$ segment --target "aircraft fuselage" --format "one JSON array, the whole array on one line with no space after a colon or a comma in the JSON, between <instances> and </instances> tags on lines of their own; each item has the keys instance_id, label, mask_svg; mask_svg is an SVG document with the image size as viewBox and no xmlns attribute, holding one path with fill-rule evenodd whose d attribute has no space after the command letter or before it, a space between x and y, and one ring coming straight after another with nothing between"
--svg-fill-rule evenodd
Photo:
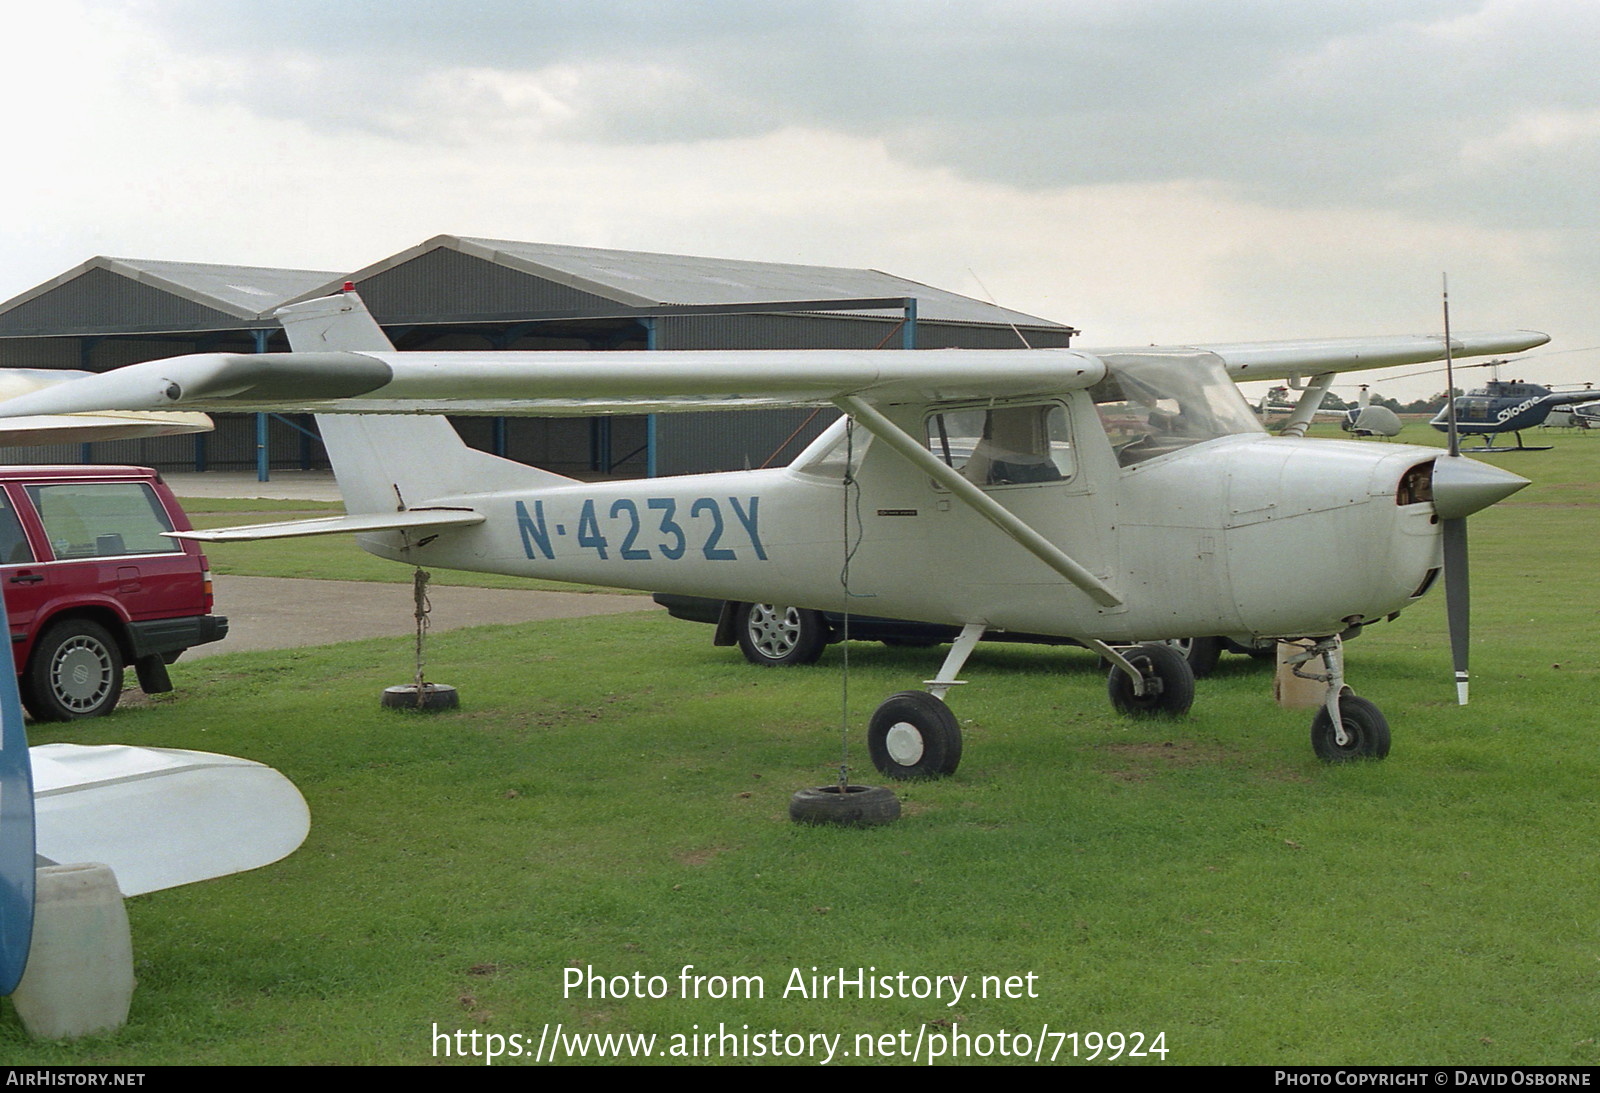
<instances>
[{"instance_id":1,"label":"aircraft fuselage","mask_svg":"<svg viewBox=\"0 0 1600 1093\"><path fill-rule=\"evenodd\" d=\"M554 487L429 499L482 511L484 524L424 534L389 532L361 536L362 546L376 554L415 564L921 620L1116 641L1215 634L1301 636L1337 633L1354 621L1373 621L1411 604L1441 561L1437 526L1425 497L1400 504L1399 483L1408 471L1439 456L1435 449L1272 438L1265 435L1226 436L1123 467L1085 394L1058 400L1072 421L1071 472L1058 480L991 487L984 491L1108 585L1123 602L1109 607L1098 604L894 452L856 430L857 472L844 483L841 426L787 468ZM923 408L902 406L894 415L908 432L923 430ZM1282 580L1287 565L1303 579ZM849 554L849 589L841 580Z\"/></svg>"}]
</instances>

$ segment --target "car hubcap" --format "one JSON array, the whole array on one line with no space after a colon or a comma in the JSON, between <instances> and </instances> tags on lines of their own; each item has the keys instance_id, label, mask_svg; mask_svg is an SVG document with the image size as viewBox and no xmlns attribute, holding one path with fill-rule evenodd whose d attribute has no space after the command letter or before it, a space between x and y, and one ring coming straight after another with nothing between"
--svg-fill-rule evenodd
<instances>
[{"instance_id":1,"label":"car hubcap","mask_svg":"<svg viewBox=\"0 0 1600 1093\"><path fill-rule=\"evenodd\" d=\"M80 637L66 644L58 651L52 676L56 692L63 705L76 712L91 709L103 699L110 684L113 668L108 651L97 642Z\"/></svg>"},{"instance_id":2,"label":"car hubcap","mask_svg":"<svg viewBox=\"0 0 1600 1093\"><path fill-rule=\"evenodd\" d=\"M890 758L900 766L913 766L921 760L925 751L922 733L911 724L901 721L892 726L887 734L885 745Z\"/></svg>"},{"instance_id":3,"label":"car hubcap","mask_svg":"<svg viewBox=\"0 0 1600 1093\"><path fill-rule=\"evenodd\" d=\"M776 608L771 605L759 604L753 606L750 613L749 630L753 645L764 655L773 659L778 659L792 652L798 641L800 630L798 611L793 608Z\"/></svg>"}]
</instances>

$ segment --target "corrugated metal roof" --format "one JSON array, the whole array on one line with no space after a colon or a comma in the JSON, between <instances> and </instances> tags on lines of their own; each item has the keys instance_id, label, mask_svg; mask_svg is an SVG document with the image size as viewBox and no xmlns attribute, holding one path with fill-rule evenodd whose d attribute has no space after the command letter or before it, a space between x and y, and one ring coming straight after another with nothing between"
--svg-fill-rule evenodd
<instances>
[{"instance_id":1,"label":"corrugated metal roof","mask_svg":"<svg viewBox=\"0 0 1600 1093\"><path fill-rule=\"evenodd\" d=\"M95 270L102 270L241 320L269 319L273 310L290 299L341 276L331 271L285 269L121 258L98 256L1 304L0 317L44 295L61 288Z\"/></svg>"},{"instance_id":2,"label":"corrugated metal roof","mask_svg":"<svg viewBox=\"0 0 1600 1093\"><path fill-rule=\"evenodd\" d=\"M774 303L805 300L916 297L919 318L940 321L1052 328L1064 328L1064 324L1021 313L875 270L751 261L440 235L354 273L350 278L359 282L443 247L633 307L680 304Z\"/></svg>"}]
</instances>

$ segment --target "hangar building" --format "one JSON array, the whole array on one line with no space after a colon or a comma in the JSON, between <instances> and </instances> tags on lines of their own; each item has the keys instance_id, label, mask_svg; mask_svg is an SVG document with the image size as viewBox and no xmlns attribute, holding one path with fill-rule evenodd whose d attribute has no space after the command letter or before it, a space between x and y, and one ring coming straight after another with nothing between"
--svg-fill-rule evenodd
<instances>
[{"instance_id":1,"label":"hangar building","mask_svg":"<svg viewBox=\"0 0 1600 1093\"><path fill-rule=\"evenodd\" d=\"M97 257L0 305L0 366L100 370L182 353L283 351L288 347L271 312L287 303L329 294L351 280L397 347L405 349L626 350L823 348L892 349L1066 347L1075 329L878 271L608 250L443 235L350 273ZM835 416L805 409L579 418L458 418L455 425L474 446L567 474L636 476L730 469L787 461ZM131 462L171 470L306 468L327 466L313 424L305 415L221 415L214 434L4 450L0 462Z\"/></svg>"}]
</instances>

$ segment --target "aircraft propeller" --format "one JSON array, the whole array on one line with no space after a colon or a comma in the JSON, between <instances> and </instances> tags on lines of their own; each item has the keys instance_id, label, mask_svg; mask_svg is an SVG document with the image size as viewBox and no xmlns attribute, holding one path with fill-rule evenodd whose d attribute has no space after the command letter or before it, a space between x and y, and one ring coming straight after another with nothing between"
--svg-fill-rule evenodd
<instances>
[{"instance_id":1,"label":"aircraft propeller","mask_svg":"<svg viewBox=\"0 0 1600 1093\"><path fill-rule=\"evenodd\" d=\"M1528 479L1460 455L1458 439L1452 436L1451 452L1436 461L1433 474L1433 492L1435 512L1441 522L1447 616L1459 705L1467 704L1469 669L1470 614L1466 517L1503 499L1528 484Z\"/></svg>"},{"instance_id":2,"label":"aircraft propeller","mask_svg":"<svg viewBox=\"0 0 1600 1093\"><path fill-rule=\"evenodd\" d=\"M1527 479L1461 456L1455 399L1448 396L1448 448L1446 457L1435 462L1432 486L1435 510L1441 524L1447 619L1458 705L1467 705L1469 685L1470 610L1468 551L1466 517L1503 499L1529 483ZM1447 392L1454 390L1447 280L1443 290L1444 341Z\"/></svg>"}]
</instances>

